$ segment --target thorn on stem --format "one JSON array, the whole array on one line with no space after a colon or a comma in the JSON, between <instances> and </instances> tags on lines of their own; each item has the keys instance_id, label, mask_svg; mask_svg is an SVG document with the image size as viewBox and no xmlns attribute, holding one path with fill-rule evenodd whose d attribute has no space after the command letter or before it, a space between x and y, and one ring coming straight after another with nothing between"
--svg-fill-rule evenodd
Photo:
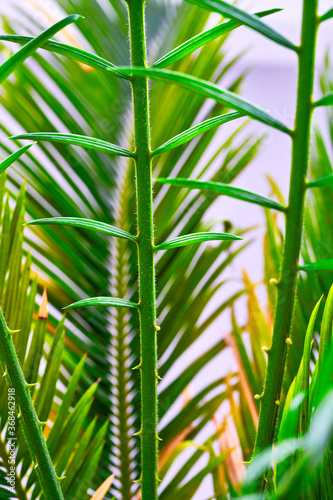
<instances>
[{"instance_id":1,"label":"thorn on stem","mask_svg":"<svg viewBox=\"0 0 333 500\"><path fill-rule=\"evenodd\" d=\"M37 386L38 383L29 383L25 382L25 384L27 388L31 388Z\"/></svg>"},{"instance_id":2,"label":"thorn on stem","mask_svg":"<svg viewBox=\"0 0 333 500\"><path fill-rule=\"evenodd\" d=\"M11 336L16 333L19 333L21 330L20 329L16 330L12 330L7 327L9 335Z\"/></svg>"}]
</instances>

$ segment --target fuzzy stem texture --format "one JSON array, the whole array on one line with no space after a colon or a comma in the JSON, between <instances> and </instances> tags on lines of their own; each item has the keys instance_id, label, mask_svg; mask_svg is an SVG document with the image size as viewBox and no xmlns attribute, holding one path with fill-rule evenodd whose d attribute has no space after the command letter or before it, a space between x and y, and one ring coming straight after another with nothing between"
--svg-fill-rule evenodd
<instances>
[{"instance_id":1,"label":"fuzzy stem texture","mask_svg":"<svg viewBox=\"0 0 333 500\"><path fill-rule=\"evenodd\" d=\"M146 77L133 76L132 81L134 116L134 129L136 153L136 171L138 246L139 281L140 325L141 357L140 367L141 377L141 412L142 418L141 431L141 457L142 473L141 478L142 500L157 500L158 475L157 398L157 350L156 327L155 284L154 252L153 213L151 156L150 149L149 103L148 86L148 81ZM133 67L146 67L146 41L144 15L144 1L138 0L128 0L130 34L131 62Z\"/></svg>"},{"instance_id":2,"label":"fuzzy stem texture","mask_svg":"<svg viewBox=\"0 0 333 500\"><path fill-rule=\"evenodd\" d=\"M39 476L41 479L41 485L46 499L51 500L64 500L58 480L41 429L31 398L12 340L1 309L0 310L0 347L1 357L6 369L13 388L15 389L15 395L24 423L24 427L27 434L27 438L33 453L36 467L38 467Z\"/></svg>"},{"instance_id":3,"label":"fuzzy stem texture","mask_svg":"<svg viewBox=\"0 0 333 500\"><path fill-rule=\"evenodd\" d=\"M306 178L308 163L310 140L310 132L313 104L312 100L315 62L315 50L318 20L317 13L318 0L304 0L303 5L302 38L298 54L299 62L299 69L296 118L293 139L292 164L291 168L288 211L286 217L286 229L280 277L278 285L277 303L274 322L272 344L268 354L268 361L264 389L261 399L259 422L254 455L256 455L273 443L278 415L283 377L287 353L288 342L287 340L290 335L295 296L299 257L302 233L302 218L306 187Z\"/></svg>"}]
</instances>

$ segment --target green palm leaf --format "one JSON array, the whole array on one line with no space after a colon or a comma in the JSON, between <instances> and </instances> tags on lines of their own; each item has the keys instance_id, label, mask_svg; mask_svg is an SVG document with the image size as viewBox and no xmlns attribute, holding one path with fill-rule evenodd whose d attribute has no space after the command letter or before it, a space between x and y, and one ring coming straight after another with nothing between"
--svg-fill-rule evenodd
<instances>
[{"instance_id":1,"label":"green palm leaf","mask_svg":"<svg viewBox=\"0 0 333 500\"><path fill-rule=\"evenodd\" d=\"M289 135L293 132L273 116L261 108L232 92L226 89L222 89L214 83L189 75L163 69L157 69L152 67L147 69L143 68L134 68L120 67L120 69L129 75L147 76L155 80L178 85L182 87L195 92L207 98L212 98L218 102L222 102L239 111L263 123L279 130Z\"/></svg>"},{"instance_id":2,"label":"green palm leaf","mask_svg":"<svg viewBox=\"0 0 333 500\"><path fill-rule=\"evenodd\" d=\"M66 309L74 307L89 306L104 306L121 307L138 308L138 304L132 302L125 299L116 298L112 297L98 297L94 298L90 298L79 301L70 305L65 308Z\"/></svg>"},{"instance_id":3,"label":"green palm leaf","mask_svg":"<svg viewBox=\"0 0 333 500\"><path fill-rule=\"evenodd\" d=\"M28 222L26 225L58 225L75 227L88 229L94 231L106 234L133 241L137 240L136 236L132 235L129 233L113 226L109 224L104 223L87 219L75 218L68 218L54 217L56 218L42 219Z\"/></svg>"},{"instance_id":4,"label":"green palm leaf","mask_svg":"<svg viewBox=\"0 0 333 500\"><path fill-rule=\"evenodd\" d=\"M159 178L155 181L164 184L169 184L173 186L177 186L194 189L214 191L227 196L252 203L257 204L266 208L272 208L284 212L288 209L285 207L274 201L260 195L238 188L221 183L179 178L169 179Z\"/></svg>"},{"instance_id":5,"label":"green palm leaf","mask_svg":"<svg viewBox=\"0 0 333 500\"><path fill-rule=\"evenodd\" d=\"M80 355L88 349L89 357L81 390L90 386L96 373L102 377L94 407L107 416L111 405L112 424L103 456L100 484L109 474L107 466L111 463L120 481L114 485L125 500L133 499L137 486L131 486L131 475L139 476L137 438L131 436L138 428L140 405L138 400L139 380L137 372L131 370L139 361L138 339L135 333L139 316L133 308L113 307L112 311L111 338L108 329L109 309L103 308L71 309L67 333L69 341L63 354L67 368L73 369ZM43 194L43 199L38 199L28 192L28 214L34 219L57 217L82 218L109 222L112 215L114 226L135 235L134 179L132 161L125 158L116 160L100 151L88 149L78 152L68 144L39 142L33 155L29 154L10 175L15 189L21 182L21 171L27 178L29 186ZM127 105L130 101L129 89L120 79L114 80L99 72L86 72L84 68L47 51L41 51L36 57L37 63L52 81L52 87L40 82L28 66L20 69L20 78L27 82L23 89L10 81L6 82L6 99L1 100L14 117L21 113L16 101L29 112L20 121L24 130L45 130L52 134L64 132L43 107L38 106L34 96L47 103L54 114L61 114L65 127L75 135L89 137L107 137L112 144L126 144L129 152L132 147L124 119ZM27 239L41 272L51 280L50 299L57 309L86 297L107 296L121 297L136 304L136 247L124 239L112 239L83 227L78 230L67 227L42 225L29 227ZM218 276L241 250L230 253L230 241L222 241L215 247L204 247L201 252L194 244L182 249L175 248L157 255L158 293L161 314L166 311L162 326L165 333L160 344L161 372L168 388L173 384L167 377L174 364L228 307L243 294L243 289L226 299L218 293L225 284ZM214 223L202 223L203 215L216 199L215 194L208 200L182 193L161 195L161 187L156 184L156 237L158 243L189 233L216 230ZM201 95L180 93L175 87L164 88L153 84L152 99L160 103L158 114L152 109L153 132L152 144L160 144L193 126L204 108ZM117 20L113 21L113 37L107 36L110 20L101 15L100 3L93 1L79 7L86 20L79 28L84 40L89 40L93 51L118 65L127 63L126 37L124 5L113 2ZM212 175L212 181L229 183L246 167L258 149L260 142L246 138L233 148L232 144L238 129L213 147L201 166L202 174L216 158L222 158ZM223 46L223 38L214 40L192 59L177 62L175 70L220 81L229 69L219 52ZM171 49L204 29L210 12L196 12L182 4L164 36L159 52ZM210 128L188 151L188 156L179 163L182 176L190 175L211 142L216 130ZM183 152L173 148L154 160L155 172L168 178ZM204 408L200 425L193 433L193 439L205 427L220 404L221 399L214 398ZM202 359L192 359L198 372L225 347L219 341ZM161 407L166 412L182 393L188 383L185 376L170 398L161 398ZM205 305L216 296L217 304L204 324L200 326L200 317ZM227 110L221 100L205 115L206 119L224 114ZM198 259L198 267L188 270L188 276L184 280L187 259ZM19 134L10 122L2 129L6 136ZM175 121L169 116L175 116L181 106L187 106L189 112ZM164 18L163 7L159 5L157 20L152 26L161 26ZM176 339L172 359L163 357L173 339ZM212 263L218 256L222 259L216 271L210 273ZM190 291L197 289L198 299L191 306ZM125 416L121 423L117 418L117 413L125 404ZM69 495L81 495L73 486L67 489L63 490ZM230 86L231 93L238 90L238 77ZM111 352L112 366L105 359L105 351ZM106 107L113 121L104 121ZM89 470L83 470L77 477L78 483ZM90 456L98 456L100 449L91 449ZM75 477L75 465L72 461L70 477ZM198 203L198 213L192 215L192 206ZM53 97L54 88L59 89L59 100ZM95 30L104 35L97 39L92 34ZM191 462L191 469L200 458L196 455ZM162 449L170 444L169 438L162 442ZM120 465L117 457L121 449L123 458ZM107 396L111 391L114 411ZM62 179L61 184L56 182L54 172ZM22 32L14 19L15 32ZM179 310L177 317L172 318L172 310ZM65 0L61 3L66 10L70 6ZM165 212L174 213L173 218L165 217ZM175 421L174 430L181 429L181 425ZM158 29L151 36L162 36Z\"/></svg>"},{"instance_id":6,"label":"green palm leaf","mask_svg":"<svg viewBox=\"0 0 333 500\"><path fill-rule=\"evenodd\" d=\"M229 21L205 31L195 36L169 52L169 53L163 56L151 66L157 68L162 68L177 61L182 58L192 53L206 44L227 33L239 27L239 24L233 21ZM272 10L257 13L257 17L264 17L280 11L280 9L270 9Z\"/></svg>"},{"instance_id":7,"label":"green palm leaf","mask_svg":"<svg viewBox=\"0 0 333 500\"><path fill-rule=\"evenodd\" d=\"M86 360L85 355L74 371L67 365L67 376L63 377L62 370L66 364L63 356L65 341L65 317L59 322L52 318L48 321L47 298L44 291L39 313L35 315L37 292L37 278L31 279L31 256L24 251L22 234L24 215L24 185L17 200L14 212L8 211L8 203L4 203L4 194L1 200L2 224L0 251L3 277L1 283L2 306L8 323L17 330L12 338L23 371L24 379L30 383L29 389L34 401L34 409L40 422L50 421L54 424L48 436L47 444L51 452L51 459L61 467L57 457L61 456L64 469L73 459L73 453L79 441L79 434L86 436L84 451L96 440L90 433L86 435L87 415L97 388L96 384L82 397L81 402L77 403L76 391L78 390ZM15 490L18 499L25 500L31 497L36 498L41 492L42 476L38 469L33 467L34 454L30 431L23 425L14 429L17 448L16 455L16 465L20 467L20 474L15 474ZM1 463L9 475L11 462L7 443L11 433L7 425L8 419L8 394L6 386L6 377L1 378L0 389L1 411L1 428L0 451ZM71 433L69 439L65 439L64 433L69 421L75 419L78 414L82 415L75 434ZM62 483L67 487L75 483L75 477ZM5 174L1 174L1 187L5 186ZM16 414L20 412L19 398L16 402ZM64 388L60 392L57 385L60 380ZM0 485L1 497L4 490L5 482ZM77 470L81 471L83 464L77 463ZM57 468L59 475L63 472Z\"/></svg>"},{"instance_id":8,"label":"green palm leaf","mask_svg":"<svg viewBox=\"0 0 333 500\"><path fill-rule=\"evenodd\" d=\"M74 14L67 17L50 28L44 31L43 33L31 40L23 47L0 66L0 84L4 82L8 77L11 74L20 66L24 63L24 61L28 58L46 41L53 36L58 32L70 24L77 21L83 17L78 15Z\"/></svg>"},{"instance_id":9,"label":"green palm leaf","mask_svg":"<svg viewBox=\"0 0 333 500\"><path fill-rule=\"evenodd\" d=\"M333 8L331 9L330 9L324 14L320 17L320 21L322 22L332 18L333 16Z\"/></svg>"},{"instance_id":10,"label":"green palm leaf","mask_svg":"<svg viewBox=\"0 0 333 500\"><path fill-rule=\"evenodd\" d=\"M222 240L242 240L242 238L231 234L224 233L202 232L188 235L180 236L176 238L162 243L158 245L155 249L156 251L163 250L180 247L195 243L199 243L207 241Z\"/></svg>"},{"instance_id":11,"label":"green palm leaf","mask_svg":"<svg viewBox=\"0 0 333 500\"><path fill-rule=\"evenodd\" d=\"M13 153L8 157L0 163L0 173L4 172L9 166L10 166L19 158L33 146L33 144L29 144L29 145L23 147L14 153Z\"/></svg>"},{"instance_id":12,"label":"green palm leaf","mask_svg":"<svg viewBox=\"0 0 333 500\"><path fill-rule=\"evenodd\" d=\"M330 92L314 103L315 108L316 107L323 106L329 106L333 104L333 92Z\"/></svg>"},{"instance_id":13,"label":"green palm leaf","mask_svg":"<svg viewBox=\"0 0 333 500\"><path fill-rule=\"evenodd\" d=\"M24 139L40 141L49 141L58 142L71 145L80 146L84 148L89 148L104 152L111 154L115 154L121 156L129 157L133 157L135 155L127 150L118 146L96 138L81 136L73 134L49 133L45 132L36 133L22 134L11 137L12 140Z\"/></svg>"},{"instance_id":14,"label":"green palm leaf","mask_svg":"<svg viewBox=\"0 0 333 500\"><path fill-rule=\"evenodd\" d=\"M152 152L152 156L155 156L159 154L163 153L181 145L189 141L207 131L222 124L227 123L235 119L242 117L241 113L229 113L224 115L217 117L212 118L201 123L179 134L162 145Z\"/></svg>"},{"instance_id":15,"label":"green palm leaf","mask_svg":"<svg viewBox=\"0 0 333 500\"><path fill-rule=\"evenodd\" d=\"M53 40L48 40L43 44L41 48L57 54L65 56L89 66L106 72L109 68L116 69L115 65L101 57L78 48ZM5 41L12 42L24 45L32 41L33 37L14 35L0 35L0 40ZM128 79L127 75L116 72L116 75L124 79Z\"/></svg>"},{"instance_id":16,"label":"green palm leaf","mask_svg":"<svg viewBox=\"0 0 333 500\"><path fill-rule=\"evenodd\" d=\"M192 3L208 10L220 13L220 14L235 20L256 31L275 42L287 48L297 51L297 47L295 46L284 37L260 20L258 16L253 14L249 14L236 6L222 0L188 0Z\"/></svg>"}]
</instances>

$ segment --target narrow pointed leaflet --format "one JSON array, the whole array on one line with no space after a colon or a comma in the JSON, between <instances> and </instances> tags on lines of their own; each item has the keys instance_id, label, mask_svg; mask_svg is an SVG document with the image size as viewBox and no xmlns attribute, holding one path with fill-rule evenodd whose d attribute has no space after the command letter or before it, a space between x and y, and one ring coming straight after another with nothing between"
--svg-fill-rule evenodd
<instances>
[{"instance_id":1,"label":"narrow pointed leaflet","mask_svg":"<svg viewBox=\"0 0 333 500\"><path fill-rule=\"evenodd\" d=\"M199 233L195 233L178 237L167 241L155 247L155 251L164 250L185 246L191 244L195 244L203 242L221 240L244 240L241 237L227 233L213 232L203 232Z\"/></svg>"},{"instance_id":2,"label":"narrow pointed leaflet","mask_svg":"<svg viewBox=\"0 0 333 500\"><path fill-rule=\"evenodd\" d=\"M109 61L99 56L86 51L80 48L76 47L54 40L47 40L40 48L56 54L61 55L96 69L106 72L109 68L116 69L115 74L121 78L128 79L128 76L117 71L117 67ZM0 40L16 43L24 45L33 40L33 37L16 35L0 35Z\"/></svg>"},{"instance_id":3,"label":"narrow pointed leaflet","mask_svg":"<svg viewBox=\"0 0 333 500\"><path fill-rule=\"evenodd\" d=\"M244 25L256 31L275 42L287 48L297 51L299 49L283 36L274 30L274 29L262 22L258 16L254 14L250 14L231 4L222 0L187 0L187 1L207 10L212 11L239 22Z\"/></svg>"},{"instance_id":4,"label":"narrow pointed leaflet","mask_svg":"<svg viewBox=\"0 0 333 500\"><path fill-rule=\"evenodd\" d=\"M128 300L114 297L96 297L90 298L80 300L63 308L65 309L88 306L122 307L135 308L135 309L139 308L139 304L133 302Z\"/></svg>"},{"instance_id":5,"label":"narrow pointed leaflet","mask_svg":"<svg viewBox=\"0 0 333 500\"><path fill-rule=\"evenodd\" d=\"M299 266L299 270L310 272L333 271L333 259L324 259L326 260L322 260L311 263L307 263Z\"/></svg>"},{"instance_id":6,"label":"narrow pointed leaflet","mask_svg":"<svg viewBox=\"0 0 333 500\"><path fill-rule=\"evenodd\" d=\"M230 185L217 182L196 180L192 179L172 178L158 178L155 182L192 189L206 190L219 193L226 196L259 205L266 208L275 209L279 211L286 212L287 208L270 199L249 191L234 187Z\"/></svg>"},{"instance_id":7,"label":"narrow pointed leaflet","mask_svg":"<svg viewBox=\"0 0 333 500\"><path fill-rule=\"evenodd\" d=\"M57 142L85 148L89 149L93 149L110 154L114 154L120 156L129 157L133 158L135 154L119 146L100 139L80 135L60 133L42 132L37 132L35 133L25 133L10 137L13 140L27 140L42 141Z\"/></svg>"},{"instance_id":8,"label":"narrow pointed leaflet","mask_svg":"<svg viewBox=\"0 0 333 500\"><path fill-rule=\"evenodd\" d=\"M62 20L46 30L36 37L32 39L17 52L14 54L6 61L0 66L0 84L4 82L8 77L11 74L29 57L40 47L49 39L53 36L58 32L70 24L77 21L83 17L78 15L74 14L69 16L68 16Z\"/></svg>"},{"instance_id":9,"label":"narrow pointed leaflet","mask_svg":"<svg viewBox=\"0 0 333 500\"><path fill-rule=\"evenodd\" d=\"M150 67L163 68L192 53L196 50L219 37L239 27L241 23L233 21L229 21L218 25L195 36L188 40L169 52L169 53L163 56ZM271 10L260 12L256 14L259 17L264 17L280 11L282 9L271 9Z\"/></svg>"},{"instance_id":10,"label":"narrow pointed leaflet","mask_svg":"<svg viewBox=\"0 0 333 500\"><path fill-rule=\"evenodd\" d=\"M74 218L57 217L53 218L49 218L34 220L25 224L28 225L58 225L76 227L91 230L105 234L133 241L137 241L137 237L123 230L109 224L101 222L88 219L78 218Z\"/></svg>"},{"instance_id":11,"label":"narrow pointed leaflet","mask_svg":"<svg viewBox=\"0 0 333 500\"><path fill-rule=\"evenodd\" d=\"M15 395L23 423L23 427L29 449L32 448L31 452L34 454L35 464L38 468L38 471L44 495L47 500L64 500L60 485L49 453L31 397L28 386L23 374L11 336L1 309L0 310L0 351L1 365L5 364L8 374L7 381L15 390Z\"/></svg>"},{"instance_id":12,"label":"narrow pointed leaflet","mask_svg":"<svg viewBox=\"0 0 333 500\"><path fill-rule=\"evenodd\" d=\"M313 181L307 183L307 188L319 188L327 186L332 186L333 184L333 174L329 174L329 175L316 179Z\"/></svg>"},{"instance_id":13,"label":"narrow pointed leaflet","mask_svg":"<svg viewBox=\"0 0 333 500\"><path fill-rule=\"evenodd\" d=\"M13 153L8 157L0 163L0 174L4 171L10 166L27 151L36 143L32 143L21 148L17 151Z\"/></svg>"},{"instance_id":14,"label":"narrow pointed leaflet","mask_svg":"<svg viewBox=\"0 0 333 500\"><path fill-rule=\"evenodd\" d=\"M330 9L324 14L320 17L320 22L322 22L330 19L333 18L333 8Z\"/></svg>"},{"instance_id":15,"label":"narrow pointed leaflet","mask_svg":"<svg viewBox=\"0 0 333 500\"><path fill-rule=\"evenodd\" d=\"M162 145L152 152L152 156L158 155L181 145L192 140L194 138L213 128L241 117L245 115L238 112L230 113L215 117L214 117L196 125L174 137Z\"/></svg>"},{"instance_id":16,"label":"narrow pointed leaflet","mask_svg":"<svg viewBox=\"0 0 333 500\"><path fill-rule=\"evenodd\" d=\"M301 432L305 432L308 428L309 410L309 392L310 370L310 358L311 348L313 340L316 321L318 313L323 297L322 295L312 312L308 325L305 337L303 352L303 355L301 363L301 373L300 390L304 390L305 397L301 407L301 415L300 422Z\"/></svg>"},{"instance_id":17,"label":"narrow pointed leaflet","mask_svg":"<svg viewBox=\"0 0 333 500\"><path fill-rule=\"evenodd\" d=\"M333 105L333 92L330 92L314 103L315 108L316 107L323 106L328 106Z\"/></svg>"},{"instance_id":18,"label":"narrow pointed leaflet","mask_svg":"<svg viewBox=\"0 0 333 500\"><path fill-rule=\"evenodd\" d=\"M174 84L192 91L207 98L211 98L217 102L222 102L254 119L283 132L291 136L294 135L292 131L276 118L268 112L252 103L244 98L226 89L220 87L216 84L196 77L178 72L163 69L135 67L119 67L119 70L130 75L139 76L147 76L151 79L167 83Z\"/></svg>"}]
</instances>

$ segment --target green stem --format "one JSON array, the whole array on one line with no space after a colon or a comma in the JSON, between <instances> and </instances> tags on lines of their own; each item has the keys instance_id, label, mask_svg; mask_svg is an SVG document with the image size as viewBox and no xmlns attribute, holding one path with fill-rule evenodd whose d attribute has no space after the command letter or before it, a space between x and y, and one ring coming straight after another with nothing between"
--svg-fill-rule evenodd
<instances>
[{"instance_id":1,"label":"green stem","mask_svg":"<svg viewBox=\"0 0 333 500\"><path fill-rule=\"evenodd\" d=\"M313 107L312 101L315 61L315 51L318 20L317 13L318 0L304 0L303 5L302 38L298 54L299 60L299 72L295 129L293 140L293 149L290 182L288 211L286 217L286 228L281 271L278 287L277 301L273 331L272 345L268 353L268 362L264 390L261 400L258 429L255 447L255 455L273 443L275 431L288 345L286 341L290 334L296 287L299 257L302 233L302 218L306 187L306 178L309 152L311 119Z\"/></svg>"},{"instance_id":2,"label":"green stem","mask_svg":"<svg viewBox=\"0 0 333 500\"><path fill-rule=\"evenodd\" d=\"M38 467L39 473L42 479L41 484L46 499L51 500L63 500L63 496L40 426L22 370L20 366L16 352L1 309L0 310L0 350L2 359L8 373L12 386L15 390L15 394L27 434L27 437L31 445L36 466Z\"/></svg>"},{"instance_id":3,"label":"green stem","mask_svg":"<svg viewBox=\"0 0 333 500\"><path fill-rule=\"evenodd\" d=\"M141 457L142 471L141 484L143 500L157 500L158 471L157 402L157 351L156 326L154 248L152 182L152 175L150 145L148 79L145 77L133 76L132 83L134 115L134 126L136 153L136 179L137 201L139 281L141 360L140 364L141 378L141 411L142 415L141 438ZM144 0L128 0L131 53L131 62L133 67L146 67L146 48L144 16Z\"/></svg>"}]
</instances>

